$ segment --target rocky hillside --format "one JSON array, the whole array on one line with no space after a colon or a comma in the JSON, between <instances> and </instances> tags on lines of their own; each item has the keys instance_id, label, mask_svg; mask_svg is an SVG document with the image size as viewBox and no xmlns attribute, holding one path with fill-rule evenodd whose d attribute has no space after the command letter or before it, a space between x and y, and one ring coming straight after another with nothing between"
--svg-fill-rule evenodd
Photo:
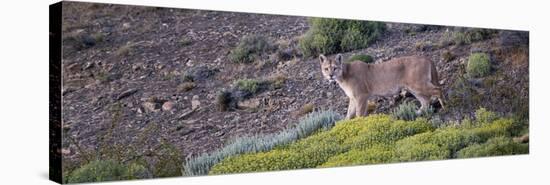
<instances>
[{"instance_id":1,"label":"rocky hillside","mask_svg":"<svg viewBox=\"0 0 550 185\"><path fill-rule=\"evenodd\" d=\"M90 155L116 155L121 162L141 158L151 165L162 164L161 156L170 155L181 161L219 148L234 138L249 135L274 133L295 125L301 117L314 110L333 110L343 115L347 107L347 99L338 86L330 84L322 78L316 57L305 57L299 49L298 42L310 26L306 17L300 17L177 9L93 4L65 2L63 14L63 88L64 168L68 171L91 160ZM395 57L409 55L427 56L435 62L446 97L449 109L440 112L435 102L435 112L431 118L446 122L472 117L477 108L483 107L502 115L516 116L528 123L528 34L524 32L494 31L477 39L468 39L469 29L450 27L387 23L385 32L367 48L343 53L345 59L357 54L370 54L376 63L383 62ZM246 36L257 36L265 40L265 50L247 62L235 62L231 55ZM487 76L475 78L465 77L467 63L471 53L486 53L490 58L490 70ZM409 94L403 93L392 97L376 99L375 113L389 113L401 102L415 99Z\"/></svg>"}]
</instances>

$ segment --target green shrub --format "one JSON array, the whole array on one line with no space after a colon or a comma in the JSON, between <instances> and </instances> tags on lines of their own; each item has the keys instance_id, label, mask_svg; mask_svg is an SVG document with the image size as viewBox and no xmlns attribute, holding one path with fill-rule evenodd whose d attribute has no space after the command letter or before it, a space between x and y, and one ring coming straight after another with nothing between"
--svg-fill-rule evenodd
<instances>
[{"instance_id":1,"label":"green shrub","mask_svg":"<svg viewBox=\"0 0 550 185\"><path fill-rule=\"evenodd\" d=\"M416 104L411 101L405 101L397 107L391 112L392 115L395 119L408 120L408 121L416 119L419 116L431 117L431 115L433 115L434 110L431 106L425 110L422 111L420 115L416 113L418 109L416 105Z\"/></svg>"},{"instance_id":2,"label":"green shrub","mask_svg":"<svg viewBox=\"0 0 550 185\"><path fill-rule=\"evenodd\" d=\"M182 176L182 167L183 169L182 163L183 161L181 157L182 155L179 149L170 143L169 143L162 139L160 147L156 150L159 156L158 160L153 167L154 167L153 173L154 177L167 177Z\"/></svg>"},{"instance_id":3,"label":"green shrub","mask_svg":"<svg viewBox=\"0 0 550 185\"><path fill-rule=\"evenodd\" d=\"M483 77L487 76L490 72L491 66L488 55L484 53L474 53L469 56L469 58L466 70L469 77L474 78Z\"/></svg>"},{"instance_id":4,"label":"green shrub","mask_svg":"<svg viewBox=\"0 0 550 185\"><path fill-rule=\"evenodd\" d=\"M237 63L250 63L268 52L274 48L271 46L267 38L263 36L257 35L250 35L242 38L239 43L231 52L229 56L230 61Z\"/></svg>"},{"instance_id":5,"label":"green shrub","mask_svg":"<svg viewBox=\"0 0 550 185\"><path fill-rule=\"evenodd\" d=\"M480 41L488 39L494 36L498 31L490 29L472 28L468 28L470 29L460 29L453 32L453 40L455 44L460 45L469 44Z\"/></svg>"},{"instance_id":6,"label":"green shrub","mask_svg":"<svg viewBox=\"0 0 550 185\"><path fill-rule=\"evenodd\" d=\"M434 44L432 42L428 41L419 41L417 42L416 42L414 46L417 51L428 51L434 47Z\"/></svg>"},{"instance_id":7,"label":"green shrub","mask_svg":"<svg viewBox=\"0 0 550 185\"><path fill-rule=\"evenodd\" d=\"M330 130L318 133L294 143L278 147L268 152L252 153L244 155L228 158L213 167L209 174L234 173L273 170L282 170L306 168L311 168L321 166L332 157L348 151L351 149L367 149L373 146L388 143L392 143L407 136L427 131L431 129L431 127L424 118L410 122L392 120L388 115L372 115L366 118L359 118L340 122Z\"/></svg>"},{"instance_id":8,"label":"green shrub","mask_svg":"<svg viewBox=\"0 0 550 185\"><path fill-rule=\"evenodd\" d=\"M403 145L399 146L396 151L396 156L398 156L398 161L404 161L402 162L411 161L435 160L447 159L450 155L449 151L443 148L431 143L427 143L425 144Z\"/></svg>"},{"instance_id":9,"label":"green shrub","mask_svg":"<svg viewBox=\"0 0 550 185\"><path fill-rule=\"evenodd\" d=\"M453 60L457 57L449 50L445 50L442 54L441 56L443 60L443 61L448 62Z\"/></svg>"},{"instance_id":10,"label":"green shrub","mask_svg":"<svg viewBox=\"0 0 550 185\"><path fill-rule=\"evenodd\" d=\"M448 158L451 158L455 156L457 151L472 144L484 142L493 137L509 136L511 128L513 128L513 119L504 119L500 118L491 122L478 123L474 128L472 125L465 127L462 126L458 127L450 127L437 129L433 132L427 132L422 134L418 134L404 139L397 142L398 149L401 147L410 147L415 145L432 144L443 150L446 150L449 155ZM407 151L406 149L397 151Z\"/></svg>"},{"instance_id":11,"label":"green shrub","mask_svg":"<svg viewBox=\"0 0 550 185\"><path fill-rule=\"evenodd\" d=\"M312 18L309 20L310 24L310 28L299 42L299 46L302 52L306 56L313 56L321 53L325 54L329 54L348 51L367 47L370 43L382 35L385 30L385 24L381 22L361 21L324 18Z\"/></svg>"},{"instance_id":12,"label":"green shrub","mask_svg":"<svg viewBox=\"0 0 550 185\"><path fill-rule=\"evenodd\" d=\"M325 131L313 131L311 136L295 141L273 147L269 150L254 152L238 155L233 155L222 160L215 164L208 173L213 174L252 172L274 170L283 170L309 168L384 163L404 161L435 160L455 158L463 153L484 152L488 155L496 154L478 149L491 147L468 147L476 146L480 143L495 143L494 138L503 137L509 138L511 129L514 125L514 120L505 118L497 118L494 113L481 109L476 112L478 119L473 122L468 120L463 121L465 125L452 125L435 129L431 125L425 118L420 118L413 121L396 120L387 115L372 115L338 122L332 129ZM513 154L526 152L525 145L503 149L502 144L489 151L507 152Z\"/></svg>"},{"instance_id":13,"label":"green shrub","mask_svg":"<svg viewBox=\"0 0 550 185\"><path fill-rule=\"evenodd\" d=\"M193 41L189 38L185 36L182 36L179 41L179 44L184 47L193 44Z\"/></svg>"},{"instance_id":14,"label":"green shrub","mask_svg":"<svg viewBox=\"0 0 550 185\"><path fill-rule=\"evenodd\" d=\"M105 181L121 180L136 179L141 179L149 177L148 173L145 167L135 164L128 165L124 165L112 160L96 160L82 166L71 173L67 178L68 183L98 182Z\"/></svg>"},{"instance_id":15,"label":"green shrub","mask_svg":"<svg viewBox=\"0 0 550 185\"><path fill-rule=\"evenodd\" d=\"M452 37L454 44L460 45L469 44L471 43L471 39L470 41L466 36L466 34L462 32L457 31L452 33Z\"/></svg>"},{"instance_id":16,"label":"green shrub","mask_svg":"<svg viewBox=\"0 0 550 185\"><path fill-rule=\"evenodd\" d=\"M395 119L408 120L412 120L416 119L417 115L416 114L417 107L414 103L410 101L406 101L401 104L396 108L392 111L392 114Z\"/></svg>"},{"instance_id":17,"label":"green shrub","mask_svg":"<svg viewBox=\"0 0 550 185\"><path fill-rule=\"evenodd\" d=\"M188 72L184 72L181 77L182 81L185 82L194 82L194 76Z\"/></svg>"},{"instance_id":18,"label":"green shrub","mask_svg":"<svg viewBox=\"0 0 550 185\"><path fill-rule=\"evenodd\" d=\"M491 156L510 155L521 154L525 154L529 153L529 144L524 144L513 142L511 138L507 137L496 137L489 139L486 143L480 144L475 144L470 146L463 149L458 152L458 158L484 157Z\"/></svg>"},{"instance_id":19,"label":"green shrub","mask_svg":"<svg viewBox=\"0 0 550 185\"><path fill-rule=\"evenodd\" d=\"M373 57L369 55L361 54L356 54L358 55L354 55L348 59L348 62L359 61L361 61L367 63L373 63L374 61Z\"/></svg>"},{"instance_id":20,"label":"green shrub","mask_svg":"<svg viewBox=\"0 0 550 185\"><path fill-rule=\"evenodd\" d=\"M488 123L492 122L498 118L498 116L496 113L486 110L488 109L482 108L478 108L480 109L476 110L475 115L476 121L479 123Z\"/></svg>"},{"instance_id":21,"label":"green shrub","mask_svg":"<svg viewBox=\"0 0 550 185\"><path fill-rule=\"evenodd\" d=\"M301 143L308 146L299 151L294 150L276 149L269 152L263 152L252 154L247 154L229 158L214 166L209 174L235 173L250 172L273 170L282 170L306 168L311 168L320 165L330 157L338 153L342 152L342 148L334 138L330 138L326 139L322 139L320 143L310 139L307 139ZM315 142L315 144L311 143L302 143L305 142Z\"/></svg>"},{"instance_id":22,"label":"green shrub","mask_svg":"<svg viewBox=\"0 0 550 185\"><path fill-rule=\"evenodd\" d=\"M261 82L257 80L251 79L240 79L242 80L238 80L235 84L238 90L244 91L252 94L256 93L260 88Z\"/></svg>"},{"instance_id":23,"label":"green shrub","mask_svg":"<svg viewBox=\"0 0 550 185\"><path fill-rule=\"evenodd\" d=\"M393 148L386 145L377 145L364 150L354 149L349 151L333 157L329 158L326 162L318 167L330 167L347 166L354 165L375 164L395 162L394 159L396 156L395 152Z\"/></svg>"},{"instance_id":24,"label":"green shrub","mask_svg":"<svg viewBox=\"0 0 550 185\"><path fill-rule=\"evenodd\" d=\"M303 118L301 120L296 126L294 129L300 139L301 138L306 137L310 135L319 130L327 130L333 127L336 121L340 120L342 118L337 113L330 110L329 111L313 112L307 115Z\"/></svg>"},{"instance_id":25,"label":"green shrub","mask_svg":"<svg viewBox=\"0 0 550 185\"><path fill-rule=\"evenodd\" d=\"M277 146L288 144L294 141L312 134L319 130L326 130L332 127L337 120L341 119L339 115L332 111L322 111L320 112L313 112L302 118L295 128L285 129L279 133L262 136L258 135L247 137L243 137L237 138L229 144L222 148L222 149L209 154L204 154L198 157L190 159L184 164L185 166L184 170L186 175L204 175L208 174L211 168L218 163L226 158L240 154L253 153L271 150Z\"/></svg>"},{"instance_id":26,"label":"green shrub","mask_svg":"<svg viewBox=\"0 0 550 185\"><path fill-rule=\"evenodd\" d=\"M371 147L375 145L381 144L390 145L399 140L412 135L429 131L433 129L426 119L420 119L413 121L394 120L387 116L382 117L384 118L372 119L374 121L368 121L368 125L362 127L362 129L358 129L357 136L349 138L344 141L344 145L349 146L356 149L366 149Z\"/></svg>"},{"instance_id":27,"label":"green shrub","mask_svg":"<svg viewBox=\"0 0 550 185\"><path fill-rule=\"evenodd\" d=\"M269 78L269 80L268 80L271 85L272 88L275 89L279 89L283 87L287 80L287 77L281 74L277 74L279 75L275 75Z\"/></svg>"}]
</instances>

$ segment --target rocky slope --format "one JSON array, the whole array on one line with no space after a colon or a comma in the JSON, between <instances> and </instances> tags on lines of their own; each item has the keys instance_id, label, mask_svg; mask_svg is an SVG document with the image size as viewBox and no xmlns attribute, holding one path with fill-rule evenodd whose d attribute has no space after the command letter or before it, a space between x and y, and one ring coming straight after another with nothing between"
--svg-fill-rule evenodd
<instances>
[{"instance_id":1,"label":"rocky slope","mask_svg":"<svg viewBox=\"0 0 550 185\"><path fill-rule=\"evenodd\" d=\"M230 139L240 136L276 132L296 124L302 115L312 109L332 109L344 115L347 107L347 99L339 87L330 84L322 79L316 58L307 58L300 55L296 42L308 29L307 17L300 17L192 10L108 5L66 3L63 15L63 96L64 156L67 161L78 161L84 152L97 150L109 134L109 145L126 146L139 146L138 155L143 155L156 149L165 141L176 147L181 153L183 159L219 148ZM480 105L505 115L515 113L518 106L511 103L528 104L528 50L522 34L502 30L493 37L482 41L460 45L443 43L452 28L390 23L383 37L366 49L344 53L345 58L360 53L372 55L377 62L383 62L397 56L412 55L422 55L430 57L436 64L445 93L450 99L450 110L435 113L442 120L457 120L470 116ZM220 110L216 100L219 92L234 88L234 82L240 79L281 79L281 84L275 88L267 88L238 103L238 108L226 111ZM252 34L266 36L278 50L250 64L232 63L227 56L243 36ZM467 89L465 94L457 85L470 52L490 52L493 66L491 78L470 79L460 86ZM413 99L410 95L405 97L398 96L376 100L378 104L375 112L389 112L398 103L406 99ZM464 103L467 98L475 97L476 102Z\"/></svg>"}]
</instances>

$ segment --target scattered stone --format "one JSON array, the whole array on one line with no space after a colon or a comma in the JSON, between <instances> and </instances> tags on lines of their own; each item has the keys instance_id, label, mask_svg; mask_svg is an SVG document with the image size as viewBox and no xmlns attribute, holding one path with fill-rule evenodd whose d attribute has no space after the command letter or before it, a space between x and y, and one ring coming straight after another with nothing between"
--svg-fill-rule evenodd
<instances>
[{"instance_id":1,"label":"scattered stone","mask_svg":"<svg viewBox=\"0 0 550 185\"><path fill-rule=\"evenodd\" d=\"M133 70L136 71L143 69L144 69L144 67L142 63L136 63L138 64L134 64L132 67Z\"/></svg>"},{"instance_id":2,"label":"scattered stone","mask_svg":"<svg viewBox=\"0 0 550 185\"><path fill-rule=\"evenodd\" d=\"M68 148L63 148L62 150L61 148L61 152L63 155L67 155L71 154L71 150L67 149Z\"/></svg>"},{"instance_id":3,"label":"scattered stone","mask_svg":"<svg viewBox=\"0 0 550 185\"><path fill-rule=\"evenodd\" d=\"M125 29L129 29L131 26L131 24L129 23L123 23L122 27Z\"/></svg>"},{"instance_id":4,"label":"scattered stone","mask_svg":"<svg viewBox=\"0 0 550 185\"><path fill-rule=\"evenodd\" d=\"M171 101L169 101L165 102L162 106L162 110L165 111L170 111L174 109L176 104L175 103Z\"/></svg>"},{"instance_id":5,"label":"scattered stone","mask_svg":"<svg viewBox=\"0 0 550 185\"><path fill-rule=\"evenodd\" d=\"M87 62L87 64L86 62L82 68L84 70L85 70L89 69L93 67L95 63L93 62Z\"/></svg>"},{"instance_id":6,"label":"scattered stone","mask_svg":"<svg viewBox=\"0 0 550 185\"><path fill-rule=\"evenodd\" d=\"M119 93L121 94L117 96L117 100L120 100L124 98L128 97L133 94L137 92L139 90L135 89L129 89L125 91L121 93Z\"/></svg>"},{"instance_id":7,"label":"scattered stone","mask_svg":"<svg viewBox=\"0 0 550 185\"><path fill-rule=\"evenodd\" d=\"M158 112L160 109L160 104L153 102L144 102L142 105L146 112Z\"/></svg>"},{"instance_id":8,"label":"scattered stone","mask_svg":"<svg viewBox=\"0 0 550 185\"><path fill-rule=\"evenodd\" d=\"M444 85L446 81L446 79L443 79L439 81L439 84Z\"/></svg>"},{"instance_id":9,"label":"scattered stone","mask_svg":"<svg viewBox=\"0 0 550 185\"><path fill-rule=\"evenodd\" d=\"M185 112L177 118L179 119L177 120L185 119L189 117L189 116L195 112L195 109L190 109L192 110L189 110Z\"/></svg>"},{"instance_id":10,"label":"scattered stone","mask_svg":"<svg viewBox=\"0 0 550 185\"><path fill-rule=\"evenodd\" d=\"M192 128L187 130L186 130L182 132L181 131L181 135L187 135L196 131L197 130Z\"/></svg>"},{"instance_id":11,"label":"scattered stone","mask_svg":"<svg viewBox=\"0 0 550 185\"><path fill-rule=\"evenodd\" d=\"M199 108L201 104L199 100L199 96L198 95L194 95L191 101L192 109L193 110L195 110Z\"/></svg>"},{"instance_id":12,"label":"scattered stone","mask_svg":"<svg viewBox=\"0 0 550 185\"><path fill-rule=\"evenodd\" d=\"M225 132L221 130L219 131L215 133L214 132L214 136L219 137L224 135L225 133Z\"/></svg>"},{"instance_id":13,"label":"scattered stone","mask_svg":"<svg viewBox=\"0 0 550 185\"><path fill-rule=\"evenodd\" d=\"M70 130L72 126L73 125L69 122L65 122L67 123L63 123L62 127L65 132Z\"/></svg>"},{"instance_id":14,"label":"scattered stone","mask_svg":"<svg viewBox=\"0 0 550 185\"><path fill-rule=\"evenodd\" d=\"M259 99L255 98L254 99L250 99L238 102L238 108L245 109L255 109L259 107L260 103Z\"/></svg>"},{"instance_id":15,"label":"scattered stone","mask_svg":"<svg viewBox=\"0 0 550 185\"><path fill-rule=\"evenodd\" d=\"M186 66L191 67L194 65L193 61L189 59L186 63Z\"/></svg>"}]
</instances>

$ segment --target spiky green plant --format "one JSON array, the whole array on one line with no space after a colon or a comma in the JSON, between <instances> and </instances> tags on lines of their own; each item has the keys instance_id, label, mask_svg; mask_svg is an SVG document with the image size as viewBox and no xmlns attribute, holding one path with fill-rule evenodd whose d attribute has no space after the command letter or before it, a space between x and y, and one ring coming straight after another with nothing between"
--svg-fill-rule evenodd
<instances>
[{"instance_id":1,"label":"spiky green plant","mask_svg":"<svg viewBox=\"0 0 550 185\"><path fill-rule=\"evenodd\" d=\"M264 136L258 135L237 138L221 149L212 153L206 154L190 159L185 163L184 172L185 175L204 175L208 174L212 166L218 163L222 160L229 157L241 154L261 152L270 150L277 146L289 144L294 141L308 136L319 130L325 130L331 128L337 120L341 119L341 116L335 112L329 110L327 111L313 112L302 118L296 127L287 129L275 134L269 134Z\"/></svg>"},{"instance_id":2,"label":"spiky green plant","mask_svg":"<svg viewBox=\"0 0 550 185\"><path fill-rule=\"evenodd\" d=\"M405 101L396 108L391 112L393 117L396 119L407 120L412 120L416 119L417 115L416 113L417 109L417 106L411 101Z\"/></svg>"}]
</instances>

